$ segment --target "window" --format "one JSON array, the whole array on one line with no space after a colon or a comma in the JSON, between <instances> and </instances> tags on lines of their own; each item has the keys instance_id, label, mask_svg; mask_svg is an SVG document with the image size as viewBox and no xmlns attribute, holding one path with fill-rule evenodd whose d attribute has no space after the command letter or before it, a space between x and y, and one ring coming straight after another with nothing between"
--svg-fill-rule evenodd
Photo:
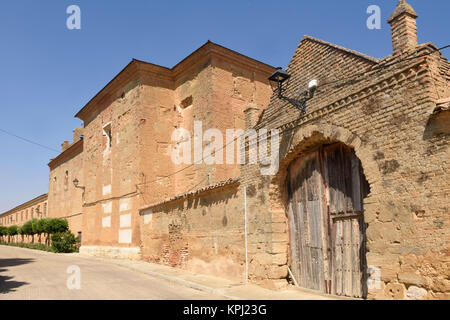
<instances>
[{"instance_id":1,"label":"window","mask_svg":"<svg viewBox=\"0 0 450 320\"><path fill-rule=\"evenodd\" d=\"M66 191L68 190L69 176L69 172L67 171L65 171L64 184L64 190Z\"/></svg>"},{"instance_id":2,"label":"window","mask_svg":"<svg viewBox=\"0 0 450 320\"><path fill-rule=\"evenodd\" d=\"M109 150L111 148L112 144L112 136L111 123L109 123L103 127L103 134L106 138L105 144L106 148L106 150Z\"/></svg>"},{"instance_id":3,"label":"window","mask_svg":"<svg viewBox=\"0 0 450 320\"><path fill-rule=\"evenodd\" d=\"M35 218L34 217L34 208L32 208L31 211L31 219Z\"/></svg>"},{"instance_id":4,"label":"window","mask_svg":"<svg viewBox=\"0 0 450 320\"><path fill-rule=\"evenodd\" d=\"M53 179L53 192L56 193L57 191L57 179L55 176Z\"/></svg>"},{"instance_id":5,"label":"window","mask_svg":"<svg viewBox=\"0 0 450 320\"><path fill-rule=\"evenodd\" d=\"M44 203L44 217L48 216L47 215L47 203Z\"/></svg>"},{"instance_id":6,"label":"window","mask_svg":"<svg viewBox=\"0 0 450 320\"><path fill-rule=\"evenodd\" d=\"M193 98L194 97L190 96L186 98L180 103L180 107L183 109L185 109L191 106L192 106L193 102Z\"/></svg>"}]
</instances>

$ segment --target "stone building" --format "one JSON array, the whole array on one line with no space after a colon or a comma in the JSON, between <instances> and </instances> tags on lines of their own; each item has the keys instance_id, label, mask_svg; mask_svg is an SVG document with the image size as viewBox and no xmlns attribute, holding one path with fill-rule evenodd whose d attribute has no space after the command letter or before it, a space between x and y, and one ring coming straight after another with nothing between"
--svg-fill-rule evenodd
<instances>
[{"instance_id":1,"label":"stone building","mask_svg":"<svg viewBox=\"0 0 450 320\"><path fill-rule=\"evenodd\" d=\"M208 129L213 128L224 132L229 128L245 128L244 109L251 104L265 109L272 93L267 79L275 68L208 41L208 42L171 69L142 61L134 60L75 115L84 122L81 141L74 137L74 144L63 144L64 152L50 163L50 175L49 198L52 216L73 217L77 232L81 219L82 244L81 253L136 259L140 259L142 255L151 259L155 253L147 253L147 243L140 236L147 231L139 218L139 209L165 200L191 190L222 182L239 175L240 166L223 164L220 160L212 165L198 162L192 154L186 162L178 164L172 161L172 149L180 146L186 141L174 139L174 130L183 128L193 145L198 143L205 151L212 142L208 138ZM72 180L78 180L78 186L73 185Z\"/></svg>"},{"instance_id":2,"label":"stone building","mask_svg":"<svg viewBox=\"0 0 450 320\"><path fill-rule=\"evenodd\" d=\"M48 165L50 170L49 174L48 207L50 217L66 219L69 223L69 227L72 233L77 236L82 236L83 194L83 190L74 186L73 180L78 179L81 185L83 182L83 128L78 128L73 131L73 141L71 145L67 140L62 145L62 153L50 161Z\"/></svg>"},{"instance_id":3,"label":"stone building","mask_svg":"<svg viewBox=\"0 0 450 320\"><path fill-rule=\"evenodd\" d=\"M253 191L248 195L250 276L255 281L283 282L292 277L300 286L343 296L389 299L450 299L449 218L449 141L450 63L432 43L418 44L416 21L418 15L406 1L400 1L389 20L392 30L393 54L380 60L307 36L300 43L287 69L291 77L284 95L292 98L307 88L309 81L318 80L319 85L313 98L307 102L305 114L286 101L273 97L268 108L251 124L256 128L277 128L281 131L280 146L280 169L274 177L261 177L258 165L245 165L242 171L240 184Z\"/></svg>"},{"instance_id":4,"label":"stone building","mask_svg":"<svg viewBox=\"0 0 450 320\"><path fill-rule=\"evenodd\" d=\"M48 198L47 194L43 194L12 209L1 214L0 215L0 226L5 226L7 227L15 225L17 226L21 226L31 219L36 218L44 218L48 217ZM38 237L36 234L35 241Z\"/></svg>"}]
</instances>

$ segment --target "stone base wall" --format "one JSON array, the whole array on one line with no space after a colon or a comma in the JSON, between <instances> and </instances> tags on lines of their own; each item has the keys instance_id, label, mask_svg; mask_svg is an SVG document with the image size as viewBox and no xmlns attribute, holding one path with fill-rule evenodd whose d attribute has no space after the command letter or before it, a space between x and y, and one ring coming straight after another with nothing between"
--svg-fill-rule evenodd
<instances>
[{"instance_id":1,"label":"stone base wall","mask_svg":"<svg viewBox=\"0 0 450 320\"><path fill-rule=\"evenodd\" d=\"M81 246L80 249L80 254L84 255L101 257L119 259L140 260L141 258L140 252L140 248L133 248L117 247L95 246Z\"/></svg>"},{"instance_id":2,"label":"stone base wall","mask_svg":"<svg viewBox=\"0 0 450 320\"><path fill-rule=\"evenodd\" d=\"M217 276L239 282L245 281L245 250L244 233L245 223L244 219L242 191L235 184L210 190L200 195L192 195L175 200L153 207L142 212L142 259L150 262L188 270L196 273Z\"/></svg>"}]
</instances>

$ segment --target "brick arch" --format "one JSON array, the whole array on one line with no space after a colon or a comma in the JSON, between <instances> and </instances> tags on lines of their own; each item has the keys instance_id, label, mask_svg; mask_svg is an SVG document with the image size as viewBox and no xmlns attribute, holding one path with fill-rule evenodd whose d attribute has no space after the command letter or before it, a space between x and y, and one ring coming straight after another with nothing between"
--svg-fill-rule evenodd
<instances>
[{"instance_id":1,"label":"brick arch","mask_svg":"<svg viewBox=\"0 0 450 320\"><path fill-rule=\"evenodd\" d=\"M365 177L369 183L371 190L371 194L365 199L369 199L373 195L378 193L378 186L377 182L381 180L377 162L374 158L376 152L368 145L363 143L358 135L345 128L326 123L321 123L317 124L312 124L298 129L291 134L288 148L284 153L280 155L280 163L278 173L271 179L270 188L270 211L277 212L283 211L287 213L286 206L288 202L286 197L288 197L285 183L287 174L287 169L291 162L303 153L323 144L334 143L342 143L354 149L357 156L361 161Z\"/></svg>"}]
</instances>

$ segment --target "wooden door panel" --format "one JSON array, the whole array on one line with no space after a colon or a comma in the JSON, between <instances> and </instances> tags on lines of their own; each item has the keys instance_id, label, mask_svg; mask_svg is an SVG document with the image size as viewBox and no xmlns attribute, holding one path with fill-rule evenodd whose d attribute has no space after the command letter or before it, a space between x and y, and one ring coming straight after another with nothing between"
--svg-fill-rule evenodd
<instances>
[{"instance_id":1,"label":"wooden door panel","mask_svg":"<svg viewBox=\"0 0 450 320\"><path fill-rule=\"evenodd\" d=\"M319 153L315 152L308 155L300 161L293 163L290 169L290 181L292 217L297 220L292 223L293 227L298 231L291 240L297 242L291 249L292 257L297 256L299 260L295 263L297 270L292 272L298 276L297 280L302 287L318 290L324 290L323 265L323 248L322 237L323 227L321 206L319 202L321 198L319 182L320 182L320 170Z\"/></svg>"},{"instance_id":2,"label":"wooden door panel","mask_svg":"<svg viewBox=\"0 0 450 320\"><path fill-rule=\"evenodd\" d=\"M353 150L341 144L334 144L311 152L294 161L290 166L288 180L290 202L291 254L293 272L300 286L325 292L329 290L336 295L356 297L364 297L366 292L365 285L365 228L363 216L363 200L369 191L369 186L363 175L361 164ZM331 281L331 288L327 285Z\"/></svg>"}]
</instances>

